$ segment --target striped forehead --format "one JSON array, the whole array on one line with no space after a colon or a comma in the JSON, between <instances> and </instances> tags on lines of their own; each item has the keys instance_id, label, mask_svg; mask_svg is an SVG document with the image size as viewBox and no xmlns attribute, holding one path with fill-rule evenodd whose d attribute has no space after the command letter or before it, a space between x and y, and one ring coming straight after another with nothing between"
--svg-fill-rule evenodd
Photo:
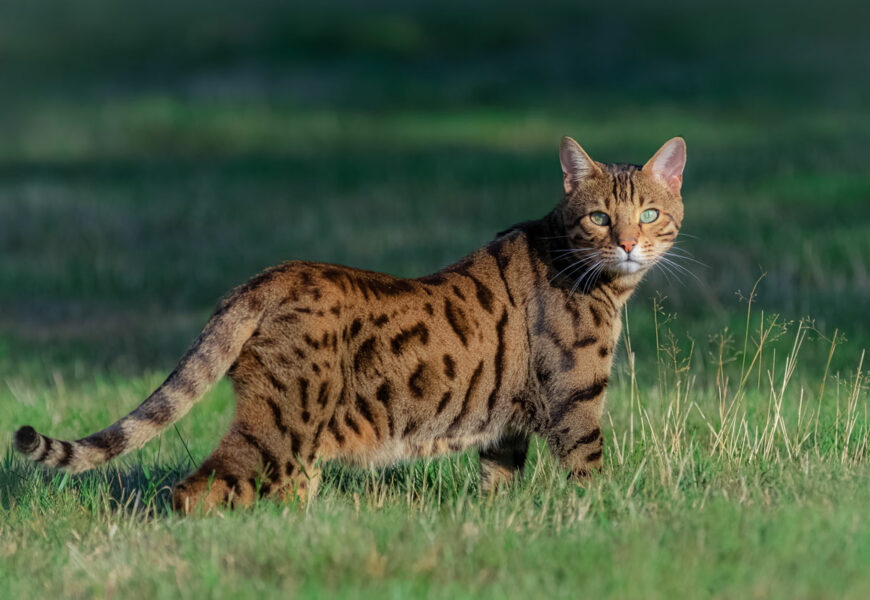
<instances>
[{"instance_id":1,"label":"striped forehead","mask_svg":"<svg viewBox=\"0 0 870 600\"><path fill-rule=\"evenodd\" d=\"M607 171L612 179L612 184L611 193L606 199L607 205L635 203L640 202L635 184L635 175L640 172L641 167L630 164L611 164L607 166Z\"/></svg>"}]
</instances>

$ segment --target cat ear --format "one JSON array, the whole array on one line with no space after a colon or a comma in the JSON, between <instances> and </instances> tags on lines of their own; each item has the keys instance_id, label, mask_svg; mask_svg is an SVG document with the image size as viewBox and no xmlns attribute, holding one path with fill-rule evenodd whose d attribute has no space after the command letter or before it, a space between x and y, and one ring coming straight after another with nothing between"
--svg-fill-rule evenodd
<instances>
[{"instance_id":1,"label":"cat ear","mask_svg":"<svg viewBox=\"0 0 870 600\"><path fill-rule=\"evenodd\" d=\"M683 172L686 160L686 144L682 137L674 137L666 142L644 166L642 170L666 184L671 191L676 194L680 193Z\"/></svg>"},{"instance_id":2,"label":"cat ear","mask_svg":"<svg viewBox=\"0 0 870 600\"><path fill-rule=\"evenodd\" d=\"M560 160L562 168L564 188L566 193L572 193L576 188L578 183L587 178L601 173L600 169L596 164L586 153L574 139L566 136L562 138L560 150Z\"/></svg>"}]
</instances>

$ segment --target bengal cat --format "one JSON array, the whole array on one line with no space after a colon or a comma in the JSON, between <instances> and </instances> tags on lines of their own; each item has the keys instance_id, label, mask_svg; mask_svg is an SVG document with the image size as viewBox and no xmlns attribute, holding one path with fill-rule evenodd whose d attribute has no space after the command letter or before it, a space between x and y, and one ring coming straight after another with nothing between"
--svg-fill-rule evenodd
<instances>
[{"instance_id":1,"label":"bengal cat","mask_svg":"<svg viewBox=\"0 0 870 600\"><path fill-rule=\"evenodd\" d=\"M35 462L76 472L90 469L144 444L163 429L183 417L209 386L228 372L238 398L235 419L220 444L197 471L173 488L173 503L177 510L248 504L261 495L314 494L320 461L339 459L366 466L390 464L401 459L480 448L481 488L488 491L523 468L530 433L542 435L565 469L578 478L602 466L603 440L600 423L615 348L621 331L620 311L645 273L668 251L676 238L683 214L680 191L686 152L682 138L669 139L644 166L594 162L572 138L564 138L560 149L565 197L544 218L514 226L477 251L434 274L413 280L339 266L296 261L273 267L229 293L166 381L135 410L104 430L74 442L53 440L26 426L15 432L14 448Z\"/></svg>"}]
</instances>

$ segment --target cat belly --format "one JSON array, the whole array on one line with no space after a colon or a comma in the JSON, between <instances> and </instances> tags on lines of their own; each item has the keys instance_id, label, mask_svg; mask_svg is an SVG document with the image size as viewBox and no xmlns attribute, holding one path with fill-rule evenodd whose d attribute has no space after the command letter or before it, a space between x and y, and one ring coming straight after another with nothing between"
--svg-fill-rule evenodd
<instances>
[{"instance_id":1,"label":"cat belly","mask_svg":"<svg viewBox=\"0 0 870 600\"><path fill-rule=\"evenodd\" d=\"M350 454L340 457L342 461L365 467L386 467L407 460L422 458L430 458L459 453L472 448L489 446L497 441L500 436L498 431L486 431L454 437L439 436L427 439L394 439L386 440L379 444L365 449L360 449Z\"/></svg>"}]
</instances>

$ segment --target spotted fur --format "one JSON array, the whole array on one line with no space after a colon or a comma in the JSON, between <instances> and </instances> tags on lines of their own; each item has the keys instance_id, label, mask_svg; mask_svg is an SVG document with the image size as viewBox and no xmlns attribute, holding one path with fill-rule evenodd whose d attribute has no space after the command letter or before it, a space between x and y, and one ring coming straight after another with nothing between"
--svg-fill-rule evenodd
<instances>
[{"instance_id":1,"label":"spotted fur","mask_svg":"<svg viewBox=\"0 0 870 600\"><path fill-rule=\"evenodd\" d=\"M270 269L234 290L223 300L195 342L163 384L136 409L106 429L73 442L54 440L24 426L15 434L15 449L35 462L80 473L139 447L167 426L182 418L209 386L228 372L237 396L236 418L217 448L192 475L175 487L173 500L177 509L247 504L260 495L312 494L321 460L342 460L364 465L384 465L406 458L481 448L482 486L490 490L522 468L530 434L542 435L567 471L579 477L602 466L603 439L600 422L613 356L620 333L620 311L645 272L672 244L682 219L680 187L686 148L680 138L669 141L644 167L595 163L572 139L564 139L561 151L565 196L543 219L517 225L459 262L423 279L406 279L334 265L292 261ZM650 208L659 211L656 221L641 224L639 215ZM609 225L594 223L594 213L606 213Z\"/></svg>"}]
</instances>

